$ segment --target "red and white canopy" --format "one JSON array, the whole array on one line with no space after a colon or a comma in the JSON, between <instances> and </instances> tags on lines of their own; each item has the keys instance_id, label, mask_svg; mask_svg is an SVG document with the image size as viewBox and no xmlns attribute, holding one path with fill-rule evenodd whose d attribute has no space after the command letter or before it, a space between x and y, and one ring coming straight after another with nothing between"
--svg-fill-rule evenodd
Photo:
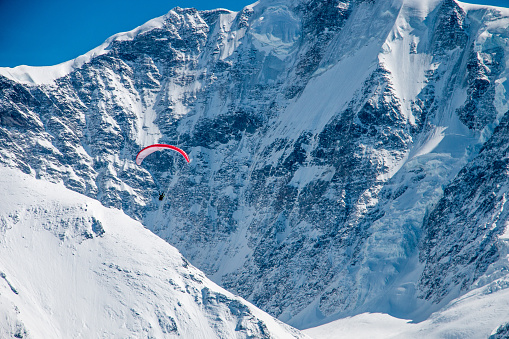
<instances>
[{"instance_id":1,"label":"red and white canopy","mask_svg":"<svg viewBox=\"0 0 509 339\"><path fill-rule=\"evenodd\" d=\"M170 149L179 152L185 158L187 162L191 162L187 154L181 149L175 146L166 144L154 144L144 148L138 153L136 157L136 161L137 165L141 165L142 162L146 157L154 152L166 149Z\"/></svg>"}]
</instances>

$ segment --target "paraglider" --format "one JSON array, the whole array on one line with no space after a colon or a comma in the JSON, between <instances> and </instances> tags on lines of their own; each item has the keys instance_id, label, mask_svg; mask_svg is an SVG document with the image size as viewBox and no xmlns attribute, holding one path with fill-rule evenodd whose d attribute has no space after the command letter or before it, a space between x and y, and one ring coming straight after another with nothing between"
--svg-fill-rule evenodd
<instances>
[{"instance_id":1,"label":"paraglider","mask_svg":"<svg viewBox=\"0 0 509 339\"><path fill-rule=\"evenodd\" d=\"M144 159L151 154L157 151L159 151L167 149L173 150L179 153L184 157L187 162L190 162L190 160L186 152L185 152L181 149L175 146L166 144L154 144L144 148L140 151L138 153L136 157L136 163L137 165L141 165ZM163 201L165 196L165 192L163 192L159 194L159 201Z\"/></svg>"},{"instance_id":2,"label":"paraglider","mask_svg":"<svg viewBox=\"0 0 509 339\"><path fill-rule=\"evenodd\" d=\"M136 159L136 163L137 165L141 165L142 161L149 155L157 151L158 151L166 149L170 149L176 151L182 155L186 160L187 162L191 162L187 154L181 149L175 146L166 144L154 144L144 148L137 154Z\"/></svg>"}]
</instances>

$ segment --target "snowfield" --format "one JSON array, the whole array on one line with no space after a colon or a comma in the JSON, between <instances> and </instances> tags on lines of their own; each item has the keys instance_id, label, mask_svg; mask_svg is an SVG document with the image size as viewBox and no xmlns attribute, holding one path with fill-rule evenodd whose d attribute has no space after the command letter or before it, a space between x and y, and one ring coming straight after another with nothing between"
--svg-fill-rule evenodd
<instances>
[{"instance_id":1,"label":"snowfield","mask_svg":"<svg viewBox=\"0 0 509 339\"><path fill-rule=\"evenodd\" d=\"M96 201L66 189L63 185L37 180L16 170L0 168L0 183L2 190L0 203L0 338L9 338L165 338L305 338L299 332L282 323L214 284L185 260L177 250L119 210L106 208Z\"/></svg>"},{"instance_id":2,"label":"snowfield","mask_svg":"<svg viewBox=\"0 0 509 339\"><path fill-rule=\"evenodd\" d=\"M509 282L508 278L502 278L485 287L472 291L466 295L453 301L441 310L433 314L425 321L418 323L413 323L409 320L394 318L389 315L380 313L366 313L333 321L323 325L302 331L314 339L328 339L345 338L368 339L372 338L388 339L423 338L429 339L462 338L486 338L496 333L498 328L508 321L509 299ZM506 338L504 335L496 338Z\"/></svg>"}]
</instances>

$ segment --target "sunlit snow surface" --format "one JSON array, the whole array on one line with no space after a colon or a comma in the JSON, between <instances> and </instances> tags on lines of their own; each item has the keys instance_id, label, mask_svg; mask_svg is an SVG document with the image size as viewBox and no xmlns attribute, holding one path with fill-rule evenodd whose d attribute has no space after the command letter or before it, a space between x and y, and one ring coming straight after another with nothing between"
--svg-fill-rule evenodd
<instances>
[{"instance_id":1,"label":"sunlit snow surface","mask_svg":"<svg viewBox=\"0 0 509 339\"><path fill-rule=\"evenodd\" d=\"M304 330L306 334L316 339L339 339L344 338L367 339L373 338L386 339L425 338L429 339L442 338L485 338L495 333L498 327L508 321L507 314L509 307L509 279L502 278L482 288L477 289L453 301L442 310L433 314L429 319L420 323L413 323L408 320L395 318L386 314L376 313L366 313L334 321L321 326Z\"/></svg>"},{"instance_id":2,"label":"sunlit snow surface","mask_svg":"<svg viewBox=\"0 0 509 339\"><path fill-rule=\"evenodd\" d=\"M41 338L171 338L228 338L265 337L288 338L304 336L212 283L198 270L190 265L176 249L118 210L105 208L98 202L71 191L60 185L37 180L16 170L0 168L0 184L2 191L0 198L0 338Z\"/></svg>"}]
</instances>

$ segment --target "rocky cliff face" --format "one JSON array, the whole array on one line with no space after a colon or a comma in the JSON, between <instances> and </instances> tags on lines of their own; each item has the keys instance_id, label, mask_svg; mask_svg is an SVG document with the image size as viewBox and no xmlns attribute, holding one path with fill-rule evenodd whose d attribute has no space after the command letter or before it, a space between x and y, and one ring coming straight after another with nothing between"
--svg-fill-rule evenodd
<instances>
[{"instance_id":1,"label":"rocky cliff face","mask_svg":"<svg viewBox=\"0 0 509 339\"><path fill-rule=\"evenodd\" d=\"M261 1L237 13L224 10L204 11L177 8L139 29L112 37L98 55L91 55L66 75L37 84L35 71L2 70L0 108L0 163L48 180L63 182L67 187L100 200L105 205L123 209L177 248L195 265L223 286L292 325L304 327L334 315L354 314L363 311L381 311L404 317L423 318L439 305L468 290L499 258L499 248L506 245L497 237L505 228L505 207L504 116L509 107L506 94L507 28L509 13L500 9L460 5L453 1ZM152 154L139 168L133 161L139 148L155 142L173 143L185 149L193 160L189 164L169 153ZM164 202L157 201L157 192L167 192Z\"/></svg>"}]
</instances>

